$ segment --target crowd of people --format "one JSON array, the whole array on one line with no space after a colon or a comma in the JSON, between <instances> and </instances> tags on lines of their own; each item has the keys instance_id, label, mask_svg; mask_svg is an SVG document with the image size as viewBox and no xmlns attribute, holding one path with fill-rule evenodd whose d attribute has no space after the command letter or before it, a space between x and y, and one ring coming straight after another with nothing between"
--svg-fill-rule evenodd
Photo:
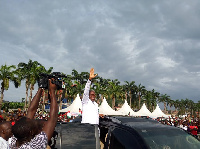
<instances>
[{"instance_id":1,"label":"crowd of people","mask_svg":"<svg viewBox=\"0 0 200 149\"><path fill-rule=\"evenodd\" d=\"M54 147L51 141L52 137L59 135L55 131L55 129L57 122L71 122L76 116L71 115L70 111L63 113L58 113L58 106L56 97L55 93L57 86L53 83L51 79L49 79L49 89L50 103L51 101L50 108L50 112L38 111L37 112L43 88L39 88L36 94L32 100L30 105L26 112L19 109L16 111L7 112L3 111L0 115L0 148L4 149L11 149L9 148L18 149L23 149L32 148L30 149L39 148L44 149ZM99 117L103 117L103 115L99 115L98 106L95 100L95 92L92 90L90 90L91 80L98 75L94 73L93 67L90 71L90 75L85 87L84 93L82 101L82 107L83 111L79 110L82 118L80 123L87 123L95 125L95 134L100 134L98 127L99 121ZM178 127L197 137L200 135L200 121L199 117L195 118L186 117L181 119L176 117L174 118L158 118L157 121L163 124ZM99 136L94 136L96 137L99 142ZM101 146L98 143L97 146Z\"/></svg>"},{"instance_id":2,"label":"crowd of people","mask_svg":"<svg viewBox=\"0 0 200 149\"><path fill-rule=\"evenodd\" d=\"M70 112L66 113L62 115L58 113L58 106L56 97L55 92L59 87L55 84L55 78L48 79L48 86L50 105L50 112L45 113L37 112L43 90L40 86L37 92L31 102L27 111L21 111L19 108L17 112L11 112L7 113L3 111L0 116L0 148L5 149L13 148L14 149L28 149L26 148L35 149L42 149L51 148L50 143L51 145L51 138L56 135L55 131L55 127L58 121L64 121L69 122L74 117L70 115ZM82 113L82 119L81 123L88 123L96 125L95 131L98 131L99 117L98 105L95 101L95 92L92 90L90 90L91 80L98 75L94 73L94 68L91 68L89 78L86 84L82 102L82 108L86 110ZM98 135L94 137L99 137Z\"/></svg>"},{"instance_id":3,"label":"crowd of people","mask_svg":"<svg viewBox=\"0 0 200 149\"><path fill-rule=\"evenodd\" d=\"M178 127L184 130L197 138L199 138L200 140L200 118L198 117L192 117L191 119L190 115L186 116L184 118L176 117L162 118L158 118L157 121L165 125L169 125L171 126Z\"/></svg>"}]
</instances>

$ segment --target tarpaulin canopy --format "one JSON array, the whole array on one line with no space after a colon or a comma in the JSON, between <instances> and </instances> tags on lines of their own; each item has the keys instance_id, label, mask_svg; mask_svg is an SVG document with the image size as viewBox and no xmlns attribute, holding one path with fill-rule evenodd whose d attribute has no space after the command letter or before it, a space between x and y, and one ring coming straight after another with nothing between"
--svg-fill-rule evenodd
<instances>
[{"instance_id":1,"label":"tarpaulin canopy","mask_svg":"<svg viewBox=\"0 0 200 149\"><path fill-rule=\"evenodd\" d=\"M144 103L139 111L135 112L135 116L149 116L149 118L152 114L147 108L145 104L146 103Z\"/></svg>"},{"instance_id":2,"label":"tarpaulin canopy","mask_svg":"<svg viewBox=\"0 0 200 149\"><path fill-rule=\"evenodd\" d=\"M122 115L117 111L113 110L108 104L105 98L106 97L104 97L103 101L99 107L99 114L108 115Z\"/></svg>"},{"instance_id":3,"label":"tarpaulin canopy","mask_svg":"<svg viewBox=\"0 0 200 149\"><path fill-rule=\"evenodd\" d=\"M152 112L151 116L152 118L163 117L167 118L169 116L165 114L164 114L159 107L157 103L156 109Z\"/></svg>"},{"instance_id":4,"label":"tarpaulin canopy","mask_svg":"<svg viewBox=\"0 0 200 149\"><path fill-rule=\"evenodd\" d=\"M130 111L130 116L135 116L135 113L128 104L126 100L125 101L123 105L118 111L118 112L122 114L119 115L128 115Z\"/></svg>"},{"instance_id":5,"label":"tarpaulin canopy","mask_svg":"<svg viewBox=\"0 0 200 149\"><path fill-rule=\"evenodd\" d=\"M64 109L58 111L61 112L66 112L70 111L70 113L79 113L79 107L82 111L82 104L81 100L79 96L79 94L77 94L77 96L73 102L70 106Z\"/></svg>"}]
</instances>

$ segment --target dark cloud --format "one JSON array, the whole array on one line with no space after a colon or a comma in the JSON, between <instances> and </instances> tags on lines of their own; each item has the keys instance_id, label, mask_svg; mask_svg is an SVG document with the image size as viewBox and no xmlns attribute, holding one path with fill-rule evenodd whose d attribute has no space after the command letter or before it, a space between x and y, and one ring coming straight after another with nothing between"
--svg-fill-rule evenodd
<instances>
[{"instance_id":1,"label":"dark cloud","mask_svg":"<svg viewBox=\"0 0 200 149\"><path fill-rule=\"evenodd\" d=\"M63 0L59 1L31 1L21 0L17 1L0 1L0 30L1 64L17 64L20 62L28 62L29 59L35 60L43 64L46 68L54 67L54 71L60 71L71 75L72 69L76 69L78 72L89 71L92 66L98 74L104 78L119 79L122 83L125 81L134 81L138 84L142 84L149 90L154 89L162 94L168 94L173 99L183 99L187 98L198 102L199 86L198 87L199 78L200 58L199 45L200 32L199 29L200 23L199 19L200 11L198 7L200 2L196 0L189 2L187 0L167 1L146 1L142 0L138 1L94 1L90 0L80 1L67 1ZM15 90L13 87L5 95L5 99L10 100L19 99L25 96L24 91L16 91L20 94L14 94ZM24 90L22 86L20 90Z\"/></svg>"}]
</instances>

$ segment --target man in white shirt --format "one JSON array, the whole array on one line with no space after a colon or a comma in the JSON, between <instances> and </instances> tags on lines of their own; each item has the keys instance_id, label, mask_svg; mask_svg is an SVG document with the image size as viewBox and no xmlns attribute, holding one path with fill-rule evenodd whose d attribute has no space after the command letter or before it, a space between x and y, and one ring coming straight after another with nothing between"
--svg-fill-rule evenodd
<instances>
[{"instance_id":1,"label":"man in white shirt","mask_svg":"<svg viewBox=\"0 0 200 149\"><path fill-rule=\"evenodd\" d=\"M91 90L90 91L90 87L92 79L96 77L97 75L98 74L94 74L94 68L91 68L90 73L89 79L88 80L85 86L85 88L82 100L82 121L81 123L98 124L99 124L99 112L98 105L95 101L95 96L96 98L95 91Z\"/></svg>"},{"instance_id":2,"label":"man in white shirt","mask_svg":"<svg viewBox=\"0 0 200 149\"><path fill-rule=\"evenodd\" d=\"M98 74L94 74L94 68L91 68L89 78L85 86L85 88L82 100L82 119L81 123L85 123L94 124L95 128L96 145L96 149L100 149L100 142L99 138L100 134L98 127L99 121L99 110L98 105L95 101L96 95L94 90L90 90L90 87L92 79L96 77L97 75Z\"/></svg>"},{"instance_id":3,"label":"man in white shirt","mask_svg":"<svg viewBox=\"0 0 200 149\"><path fill-rule=\"evenodd\" d=\"M9 146L8 139L12 137L12 133L11 130L12 126L10 122L6 121L5 122L1 122L0 125L0 149L9 149Z\"/></svg>"}]
</instances>

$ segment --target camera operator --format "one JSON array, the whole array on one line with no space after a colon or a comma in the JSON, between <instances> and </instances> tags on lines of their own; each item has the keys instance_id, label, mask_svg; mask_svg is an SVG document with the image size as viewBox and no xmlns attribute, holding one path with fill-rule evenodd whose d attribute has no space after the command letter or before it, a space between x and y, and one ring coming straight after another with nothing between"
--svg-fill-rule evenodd
<instances>
[{"instance_id":1,"label":"camera operator","mask_svg":"<svg viewBox=\"0 0 200 149\"><path fill-rule=\"evenodd\" d=\"M28 109L27 115L16 122L14 126L12 128L12 132L14 136L11 138L11 142L10 147L13 148L25 149L26 148L37 149L35 148L46 149L47 145L51 138L53 134L56 125L58 114L58 109L57 100L55 94L57 87L56 85L52 83L53 79L49 79L49 89L51 105L50 106L50 116L44 126L42 131L38 134L37 126L37 122L33 119L38 107L40 99L43 89L39 88L30 105Z\"/></svg>"}]
</instances>

